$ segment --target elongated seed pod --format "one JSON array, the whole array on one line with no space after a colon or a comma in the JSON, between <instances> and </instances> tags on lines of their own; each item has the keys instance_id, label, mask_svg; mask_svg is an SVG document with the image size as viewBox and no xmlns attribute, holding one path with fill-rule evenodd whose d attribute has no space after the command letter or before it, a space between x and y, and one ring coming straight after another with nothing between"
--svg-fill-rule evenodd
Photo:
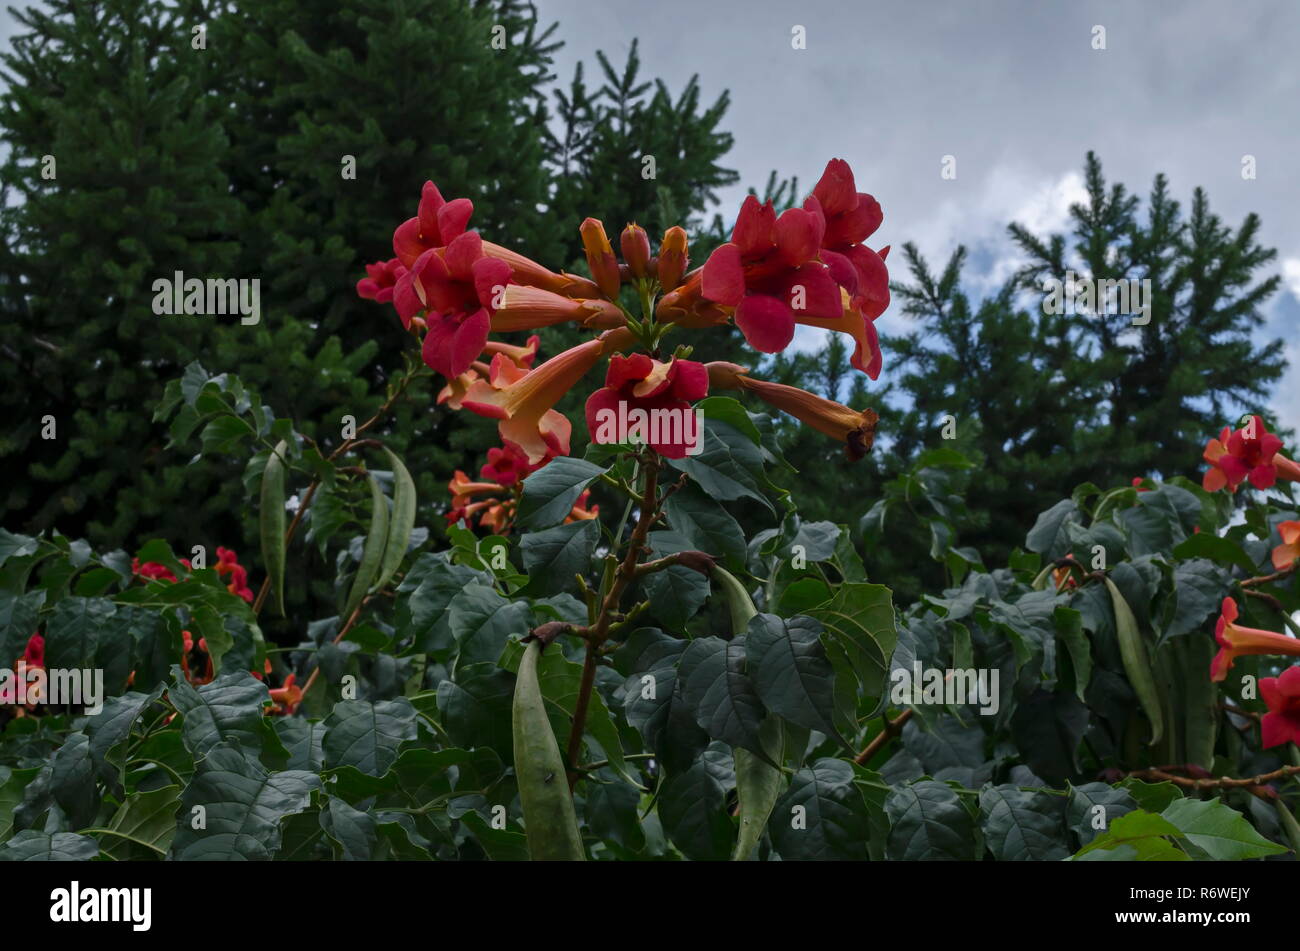
<instances>
[{"instance_id":1,"label":"elongated seed pod","mask_svg":"<svg viewBox=\"0 0 1300 951\"><path fill-rule=\"evenodd\" d=\"M287 442L282 440L276 446L267 459L260 490L260 522L259 529L263 560L277 608L284 615L283 595L285 556L285 477L284 456L287 451Z\"/></svg>"},{"instance_id":2,"label":"elongated seed pod","mask_svg":"<svg viewBox=\"0 0 1300 951\"><path fill-rule=\"evenodd\" d=\"M530 858L535 861L582 861L586 858L566 775L565 765L547 715L538 677L538 665L543 646L535 640L529 643L520 661L514 693L512 717L515 768Z\"/></svg>"},{"instance_id":3,"label":"elongated seed pod","mask_svg":"<svg viewBox=\"0 0 1300 951\"><path fill-rule=\"evenodd\" d=\"M1111 596L1115 615L1117 638L1126 675L1152 728L1152 735L1148 745L1158 743L1163 734L1163 713L1159 693L1146 645L1143 640L1131 608L1117 586L1107 577L1105 583Z\"/></svg>"}]
</instances>

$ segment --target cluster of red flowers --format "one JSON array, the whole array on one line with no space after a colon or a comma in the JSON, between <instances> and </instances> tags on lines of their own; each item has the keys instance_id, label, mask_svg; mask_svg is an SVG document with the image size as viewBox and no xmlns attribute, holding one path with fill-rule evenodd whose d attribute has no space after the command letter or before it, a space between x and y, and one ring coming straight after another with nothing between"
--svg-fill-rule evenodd
<instances>
[{"instance_id":1,"label":"cluster of red flowers","mask_svg":"<svg viewBox=\"0 0 1300 951\"><path fill-rule=\"evenodd\" d=\"M498 535L507 535L512 527L524 478L545 465L554 457L550 454L537 464L530 463L527 456L508 444L503 448L493 448L488 451L488 461L480 469L480 481L471 481L464 472L457 470L447 488L452 498L452 508L447 514L448 523L465 521L488 529ZM599 505L589 505L590 490L586 490L576 500L566 522L596 518L599 512Z\"/></svg>"},{"instance_id":2,"label":"cluster of red flowers","mask_svg":"<svg viewBox=\"0 0 1300 951\"><path fill-rule=\"evenodd\" d=\"M239 564L236 551L219 546L217 550L218 562L213 568L220 577L230 576L227 590L250 603L255 599L247 583L248 577L246 569ZM178 580L175 574L165 565L155 562L140 563L139 558L134 558L132 564L132 571L134 575L151 580L162 580L174 583ZM192 562L188 559L178 559L185 568L192 570Z\"/></svg>"},{"instance_id":3,"label":"cluster of red flowers","mask_svg":"<svg viewBox=\"0 0 1300 951\"><path fill-rule=\"evenodd\" d=\"M798 324L847 333L855 342L853 365L875 379L881 369L881 356L873 323L890 302L884 249L878 253L863 244L882 222L877 200L857 190L848 163L834 159L803 206L781 213L751 196L743 203L730 242L717 249L703 266L689 272L689 241L682 227L668 228L655 255L645 231L632 223L620 235L621 264L600 221L589 218L579 227L591 278L552 271L467 229L474 207L468 199L446 200L432 182L425 183L416 216L398 226L393 236L394 259L369 265L356 290L363 298L392 303L405 328L421 336L424 362L447 378L437 402L498 420L503 453L511 454L511 473L570 451L571 422L553 408L601 359L610 359L604 386L589 395L586 416L594 440L598 413L620 404L628 408L686 410L712 387L748 391L843 443L852 458L871 448L877 417L871 410L857 411L798 389L760 381L733 363L702 364L679 357L659 358L657 343L664 327L705 328L734 321L752 347L767 354L787 348ZM453 519L473 514L495 529L506 523L506 501L500 496L516 481L487 475L477 484L459 473L452 483ZM529 330L569 322L597 335L535 367L537 337L520 347L490 337ZM622 285L632 284L653 313L634 318L619 302ZM664 457L679 458L687 451L681 431L651 443Z\"/></svg>"},{"instance_id":4,"label":"cluster of red flowers","mask_svg":"<svg viewBox=\"0 0 1300 951\"><path fill-rule=\"evenodd\" d=\"M1300 481L1300 466L1282 454L1283 441L1268 431L1262 418L1253 414L1243 428L1224 427L1218 438L1209 439L1202 458L1211 465L1203 477L1203 489L1212 492L1225 488L1234 493L1245 480L1260 491L1273 487L1279 480ZM1300 640L1282 633L1237 625L1239 610L1234 598L1224 598L1214 634L1220 649L1211 663L1211 680L1223 682L1237 657L1251 655L1300 657ZM1289 667L1279 677L1260 678L1260 694L1268 709L1261 721L1262 745L1266 748L1292 742L1300 743L1300 666ZM1273 566L1280 572L1293 571L1300 554L1300 521L1284 521L1277 527L1282 543L1271 552Z\"/></svg>"},{"instance_id":5,"label":"cluster of red flowers","mask_svg":"<svg viewBox=\"0 0 1300 951\"><path fill-rule=\"evenodd\" d=\"M188 682L196 686L211 682L215 676L214 666L205 638L199 638L196 643L190 630L182 630L182 650L180 666ZM255 598L248 584L247 570L239 564L237 552L220 546L216 550L218 560L214 568L218 575L228 580L227 590L251 604ZM288 715L293 713L301 702L303 690L294 683L295 677L291 672L280 688L272 688L269 692L274 705L267 712L272 715ZM137 557L132 564L133 574L149 580L160 580L175 583L178 579L170 569L160 563L148 562L141 564ZM266 660L263 672L251 671L252 675L260 680L272 671L271 662ZM180 563L189 570L193 564L187 559L180 559Z\"/></svg>"}]
</instances>

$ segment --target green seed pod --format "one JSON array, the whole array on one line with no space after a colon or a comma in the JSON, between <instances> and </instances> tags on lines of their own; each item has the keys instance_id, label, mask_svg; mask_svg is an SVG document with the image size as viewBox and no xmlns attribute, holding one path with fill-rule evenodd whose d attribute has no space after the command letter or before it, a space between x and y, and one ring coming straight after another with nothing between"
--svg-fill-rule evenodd
<instances>
[{"instance_id":1,"label":"green seed pod","mask_svg":"<svg viewBox=\"0 0 1300 951\"><path fill-rule=\"evenodd\" d=\"M533 861L583 861L586 857L567 780L565 765L547 715L538 677L538 665L542 650L541 643L534 639L528 645L520 661L513 701L513 738L515 770L522 807L529 854Z\"/></svg>"},{"instance_id":2,"label":"green seed pod","mask_svg":"<svg viewBox=\"0 0 1300 951\"><path fill-rule=\"evenodd\" d=\"M1117 638L1126 675L1152 728L1152 734L1149 745L1157 743L1163 734L1163 714L1160 695L1152 668L1148 651L1130 606L1114 583L1107 577L1105 583L1111 596L1115 614Z\"/></svg>"}]
</instances>

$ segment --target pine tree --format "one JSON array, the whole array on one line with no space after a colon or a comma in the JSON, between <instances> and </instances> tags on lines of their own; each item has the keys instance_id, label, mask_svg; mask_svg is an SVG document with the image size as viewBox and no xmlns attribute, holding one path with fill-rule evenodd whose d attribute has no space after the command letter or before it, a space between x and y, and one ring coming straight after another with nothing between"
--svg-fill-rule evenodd
<instances>
[{"instance_id":1,"label":"pine tree","mask_svg":"<svg viewBox=\"0 0 1300 951\"><path fill-rule=\"evenodd\" d=\"M1088 202L1072 208L1073 234L1040 237L1013 223L1009 235L1029 255L1029 264L993 294L975 302L961 284L966 251L960 247L937 275L911 244L901 248L908 278L894 283L894 307L916 322L914 331L884 340L886 382L867 397L864 383L853 405L876 405L882 416L875 466L849 470L817 455L816 447L799 445L790 455L802 461L800 499L815 497L827 516L843 521L877 495L882 482L901 474L927 449L954 448L976 461L966 493L970 516L961 527L960 544L976 547L987 564L1000 563L1025 537L1024 512L1040 511L1084 482L1113 487L1138 476L1195 475L1206 439L1243 412L1258 410L1285 368L1280 340L1257 347L1249 335L1264 321L1259 308L1278 287L1279 276L1256 276L1276 255L1257 244L1259 218L1252 214L1234 231L1210 212L1204 191L1195 190L1190 217L1184 220L1163 176L1157 176L1143 217L1140 200L1118 184L1108 189L1095 155L1086 159ZM1065 282L1071 269L1076 279L1151 280L1150 323L1134 325L1133 313L1048 312L1047 278ZM814 386L836 363L833 351L825 348L811 361L778 361L792 384ZM897 564L896 552L868 552L868 568Z\"/></svg>"},{"instance_id":2,"label":"pine tree","mask_svg":"<svg viewBox=\"0 0 1300 951\"><path fill-rule=\"evenodd\" d=\"M1276 259L1276 251L1258 245L1260 218L1252 212L1235 231L1210 212L1204 189L1194 190L1190 217L1185 220L1163 174L1155 176L1144 219L1139 212L1140 201L1119 184L1107 188L1099 158L1089 152L1086 162L1087 202L1070 209L1074 227L1071 243L1059 234L1042 238L1015 224L1009 232L1031 260L1020 276L1023 286L1040 292L1047 277L1064 282L1070 269L1083 279L1151 281L1150 314L1077 313L1070 325L1080 342L1091 346L1096 382L1102 390L1110 464L1105 471L1112 477L1183 473L1211 433L1244 411L1258 411L1286 367L1281 339L1256 348L1250 334L1265 322L1260 306L1280 287L1279 274L1257 281L1256 272Z\"/></svg>"},{"instance_id":3,"label":"pine tree","mask_svg":"<svg viewBox=\"0 0 1300 951\"><path fill-rule=\"evenodd\" d=\"M26 30L3 58L10 92L0 107L0 127L10 151L0 175L17 203L5 212L10 247L5 309L19 320L5 323L0 353L6 365L2 412L14 428L4 454L18 478L6 481L6 518L36 528L57 524L65 533L117 544L138 523L166 519L180 537L202 540L201 523L223 509L210 498L219 473L187 472L161 452L162 435L149 422L163 382L196 356L211 353L239 318L157 316L150 282L180 270L192 276L234 276L240 210L221 168L230 147L207 84L216 62L201 49L179 8L137 0L111 0L91 5L70 0L57 0L14 14ZM53 417L56 438L41 438L42 419Z\"/></svg>"}]
</instances>

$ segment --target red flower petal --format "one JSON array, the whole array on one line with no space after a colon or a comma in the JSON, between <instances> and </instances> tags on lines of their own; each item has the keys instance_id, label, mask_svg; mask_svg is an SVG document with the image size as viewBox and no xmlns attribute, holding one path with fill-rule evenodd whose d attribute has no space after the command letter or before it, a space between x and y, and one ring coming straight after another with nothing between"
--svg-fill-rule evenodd
<instances>
[{"instance_id":1,"label":"red flower petal","mask_svg":"<svg viewBox=\"0 0 1300 951\"><path fill-rule=\"evenodd\" d=\"M767 254L775 245L774 231L776 222L776 215L772 202L760 203L754 195L748 195L743 203L732 233L732 241L739 249L742 256L751 259Z\"/></svg>"},{"instance_id":2,"label":"red flower petal","mask_svg":"<svg viewBox=\"0 0 1300 951\"><path fill-rule=\"evenodd\" d=\"M428 244L433 245L445 244L438 238L438 213L446 202L435 184L431 181L426 181L422 187L421 196L418 208L418 218L420 229Z\"/></svg>"},{"instance_id":3,"label":"red flower petal","mask_svg":"<svg viewBox=\"0 0 1300 951\"><path fill-rule=\"evenodd\" d=\"M751 294L745 297L736 310L735 321L750 345L761 352L774 353L784 350L792 341L795 329L794 313L783 301L767 295Z\"/></svg>"},{"instance_id":4,"label":"red flower petal","mask_svg":"<svg viewBox=\"0 0 1300 951\"><path fill-rule=\"evenodd\" d=\"M825 221L818 215L800 208L791 208L784 211L775 224L775 236L779 253L783 261L792 266L799 266L809 261L817 255L825 228Z\"/></svg>"},{"instance_id":5,"label":"red flower petal","mask_svg":"<svg viewBox=\"0 0 1300 951\"><path fill-rule=\"evenodd\" d=\"M888 280L888 269L880 255L865 246L857 245L844 252L853 264L858 273L859 285L855 300L869 319L873 320L887 309L890 299Z\"/></svg>"},{"instance_id":6,"label":"red flower petal","mask_svg":"<svg viewBox=\"0 0 1300 951\"><path fill-rule=\"evenodd\" d=\"M710 256L703 267L701 290L704 297L724 306L738 306L743 298L745 291L745 281L741 258L742 254L740 248L735 244L730 243L719 246Z\"/></svg>"},{"instance_id":7,"label":"red flower petal","mask_svg":"<svg viewBox=\"0 0 1300 951\"><path fill-rule=\"evenodd\" d=\"M411 218L404 222L395 229L393 236L393 250L400 262L407 267L411 267L421 254L428 249L428 245L420 239L420 218Z\"/></svg>"},{"instance_id":8,"label":"red flower petal","mask_svg":"<svg viewBox=\"0 0 1300 951\"><path fill-rule=\"evenodd\" d=\"M676 358L670 371L672 382L671 393L679 399L692 402L705 398L708 392L708 372L704 364L694 361Z\"/></svg>"},{"instance_id":9,"label":"red flower petal","mask_svg":"<svg viewBox=\"0 0 1300 951\"><path fill-rule=\"evenodd\" d=\"M855 207L857 196L853 173L847 162L841 159L833 158L827 164L823 174L814 188L813 195L819 202L828 218L850 211Z\"/></svg>"},{"instance_id":10,"label":"red flower petal","mask_svg":"<svg viewBox=\"0 0 1300 951\"><path fill-rule=\"evenodd\" d=\"M448 244L443 252L443 260L452 279L458 281L467 282L472 280L472 268L475 261L482 257L482 241L477 232L465 232L457 237Z\"/></svg>"},{"instance_id":11,"label":"red flower petal","mask_svg":"<svg viewBox=\"0 0 1300 951\"><path fill-rule=\"evenodd\" d=\"M468 316L443 314L430 316L422 350L425 363L438 372L451 379L467 371L472 363L481 353L487 341L490 327L490 317L483 308Z\"/></svg>"},{"instance_id":12,"label":"red flower petal","mask_svg":"<svg viewBox=\"0 0 1300 951\"><path fill-rule=\"evenodd\" d=\"M439 244L443 245L448 244L463 233L473 212L473 204L469 199L461 198L447 203L439 209L437 215Z\"/></svg>"},{"instance_id":13,"label":"red flower petal","mask_svg":"<svg viewBox=\"0 0 1300 951\"><path fill-rule=\"evenodd\" d=\"M833 280L847 291L851 297L856 295L858 286L858 275L856 269L847 257L837 252L823 249L820 255L822 261L826 266Z\"/></svg>"},{"instance_id":14,"label":"red flower petal","mask_svg":"<svg viewBox=\"0 0 1300 951\"><path fill-rule=\"evenodd\" d=\"M1261 490L1265 490L1273 486L1276 481L1276 468L1271 464L1258 465L1250 471L1249 480L1254 487Z\"/></svg>"},{"instance_id":15,"label":"red flower petal","mask_svg":"<svg viewBox=\"0 0 1300 951\"><path fill-rule=\"evenodd\" d=\"M611 358L606 377L606 386L620 391L626 384L644 380L651 372L653 368L653 361L647 354L635 353L627 357L615 353Z\"/></svg>"},{"instance_id":16,"label":"red flower petal","mask_svg":"<svg viewBox=\"0 0 1300 951\"><path fill-rule=\"evenodd\" d=\"M879 228L883 220L883 213L879 204L873 196L859 192L856 196L857 203L854 209L828 221L824 242L828 247L837 248L860 243L864 241Z\"/></svg>"},{"instance_id":17,"label":"red flower petal","mask_svg":"<svg viewBox=\"0 0 1300 951\"><path fill-rule=\"evenodd\" d=\"M829 270L823 265L813 262L786 273L781 281L782 289L781 298L790 304L791 309L800 317L838 318L843 312L843 304L839 286L831 276Z\"/></svg>"},{"instance_id":18,"label":"red flower petal","mask_svg":"<svg viewBox=\"0 0 1300 951\"><path fill-rule=\"evenodd\" d=\"M512 272L508 264L498 259L482 257L473 263L472 276L478 301L491 314L497 309L494 305L498 298L498 293L510 283Z\"/></svg>"}]
</instances>

